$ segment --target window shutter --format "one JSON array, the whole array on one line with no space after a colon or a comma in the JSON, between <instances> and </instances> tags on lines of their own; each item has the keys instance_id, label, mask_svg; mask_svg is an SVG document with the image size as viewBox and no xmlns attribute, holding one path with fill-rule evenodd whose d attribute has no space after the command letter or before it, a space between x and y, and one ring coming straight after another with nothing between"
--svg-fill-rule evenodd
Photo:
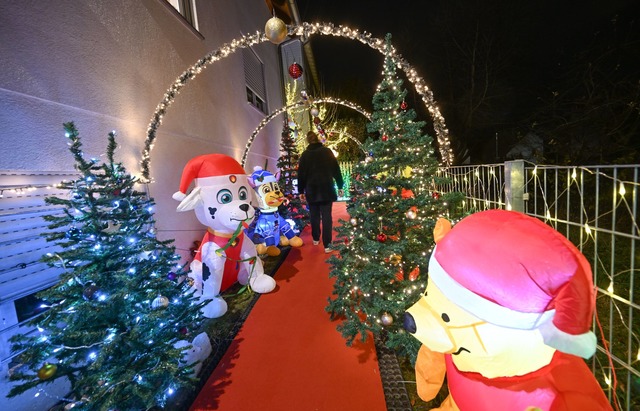
<instances>
[{"instance_id":1,"label":"window shutter","mask_svg":"<svg viewBox=\"0 0 640 411\"><path fill-rule=\"evenodd\" d=\"M259 97L266 102L266 90L264 74L264 66L254 51L249 48L243 48L243 54L244 66L245 80L248 87Z\"/></svg>"},{"instance_id":2,"label":"window shutter","mask_svg":"<svg viewBox=\"0 0 640 411\"><path fill-rule=\"evenodd\" d=\"M55 244L46 241L42 234L49 230L43 216L62 212L60 207L46 204L43 200L48 196L56 196L63 197L69 194L66 191L55 187L63 180L72 180L78 177L74 174L59 172L44 172L0 171L0 239L0 304L6 303L36 292L55 284L61 271L39 261L40 257L49 252L55 252Z\"/></svg>"}]
</instances>

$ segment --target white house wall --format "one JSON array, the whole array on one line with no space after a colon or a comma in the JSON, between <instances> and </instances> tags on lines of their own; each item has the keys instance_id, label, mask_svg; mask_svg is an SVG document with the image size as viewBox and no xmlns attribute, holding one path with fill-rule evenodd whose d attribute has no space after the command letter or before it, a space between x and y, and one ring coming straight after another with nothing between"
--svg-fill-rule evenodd
<instances>
[{"instance_id":1,"label":"white house wall","mask_svg":"<svg viewBox=\"0 0 640 411\"><path fill-rule=\"evenodd\" d=\"M209 52L241 36L263 30L269 11L263 0L196 1L200 36L163 0L117 0L31 1L13 0L0 2L0 112L1 130L0 170L72 171L73 162L66 145L62 123L73 120L80 131L86 156L96 157L105 152L107 132L117 130L120 147L117 154L131 173L138 174L140 156L150 119L165 92L181 73ZM247 140L264 115L246 102L242 54L238 52L210 66L185 86L165 115L151 155L151 176L154 181L147 189L157 202L156 219L161 238L176 238L176 245L185 250L204 231L190 213L177 214L171 195L178 187L182 167L193 156L214 152L228 154L240 160ZM276 167L282 122L278 117L258 135L245 165L249 171L257 164ZM283 106L277 46L267 42L253 48L265 65L268 110Z\"/></svg>"},{"instance_id":2,"label":"white house wall","mask_svg":"<svg viewBox=\"0 0 640 411\"><path fill-rule=\"evenodd\" d=\"M74 171L62 124L73 120L81 135L84 153L88 158L101 156L105 152L108 132L116 129L120 146L116 156L132 174L139 175L141 155L150 119L166 91L183 72L208 53L243 35L262 31L270 15L264 0L195 1L199 32L190 27L164 0L4 0L0 5L0 181L10 181L17 174L62 175ZM139 189L149 191L157 204L155 217L160 239L173 239L185 262L190 259L189 247L206 231L191 213L177 213L172 195L178 188L183 167L190 158L205 153L225 153L240 160L247 141L265 115L246 102L242 53L238 52L210 66L185 86L165 115L151 154L150 175L154 182ZM13 410L46 409L31 393L12 400L4 399L9 353L8 337L19 331L13 303L17 281L11 280L14 288L0 286L0 402ZM281 69L277 46L267 42L253 48L264 65L268 111L282 106ZM261 131L249 153L246 170L265 163L274 170L279 151L282 118L277 118ZM15 273L30 285L22 291L27 294L51 284L51 280L36 272L30 275L32 265ZM15 194L10 201L22 201Z\"/></svg>"}]
</instances>

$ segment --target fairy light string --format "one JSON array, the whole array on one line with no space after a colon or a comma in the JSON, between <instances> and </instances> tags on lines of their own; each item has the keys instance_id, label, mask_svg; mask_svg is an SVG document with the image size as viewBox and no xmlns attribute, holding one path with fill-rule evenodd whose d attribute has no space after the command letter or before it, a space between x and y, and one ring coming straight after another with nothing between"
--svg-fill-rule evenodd
<instances>
[{"instance_id":1,"label":"fairy light string","mask_svg":"<svg viewBox=\"0 0 640 411\"><path fill-rule=\"evenodd\" d=\"M607 358L596 355L593 360L598 364L596 373L610 390L615 401L619 401L620 387L616 387L616 379L627 384L630 378L640 378L637 364L640 360L640 337L634 324L635 317L629 314L636 305L637 293L634 278L639 271L635 262L636 244L640 237L640 225L637 219L640 166L633 164L624 165L562 166L538 165L525 161L523 186L525 199L525 212L547 223L569 238L588 258L592 266L597 297L597 308L594 323L600 333L602 346L597 349ZM452 183L438 188L443 192L460 191L467 196L463 209L471 212L495 208L511 209L506 193L507 184L502 178L505 172L503 164L483 165L442 168L437 172L441 176L447 176ZM600 319L609 317L609 324L601 324ZM625 379L620 372L627 372ZM615 353L621 351L626 354L620 355Z\"/></svg>"},{"instance_id":2,"label":"fairy light string","mask_svg":"<svg viewBox=\"0 0 640 411\"><path fill-rule=\"evenodd\" d=\"M141 175L144 182L150 182L150 155L155 143L157 132L168 109L182 89L209 65L225 58L234 53L238 50L269 41L263 32L258 31L253 34L243 36L223 45L200 59L178 77L165 93L161 101L156 108L147 129L147 135L141 155ZM445 121L434 99L433 94L417 71L392 47L390 55L395 64L403 71L420 96L432 118L435 132L443 164L447 166L453 163L454 158ZM331 23L304 23L288 27L288 35L307 39L313 35L319 35L341 37L358 41L385 55L385 43L383 39L374 37L369 33L341 25L337 26Z\"/></svg>"},{"instance_id":3,"label":"fairy light string","mask_svg":"<svg viewBox=\"0 0 640 411\"><path fill-rule=\"evenodd\" d=\"M306 110L310 105L321 104L335 104L350 108L356 111L369 119L371 118L371 114L360 106L352 102L332 97L324 97L313 100L311 103L309 101L304 99L287 105L275 110L262 120L252 133L247 142L240 162L243 168L245 167L249 151L257 135L275 118L279 115L285 112L289 112L299 110Z\"/></svg>"}]
</instances>

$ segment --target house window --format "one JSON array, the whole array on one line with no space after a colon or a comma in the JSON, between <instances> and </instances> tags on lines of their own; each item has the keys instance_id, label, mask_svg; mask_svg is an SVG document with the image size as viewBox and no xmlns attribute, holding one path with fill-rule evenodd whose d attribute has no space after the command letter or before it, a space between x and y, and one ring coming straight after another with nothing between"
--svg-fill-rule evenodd
<instances>
[{"instance_id":1,"label":"house window","mask_svg":"<svg viewBox=\"0 0 640 411\"><path fill-rule=\"evenodd\" d=\"M166 0L172 7L180 13L187 22L197 30L198 30L197 17L195 4L195 0Z\"/></svg>"},{"instance_id":2,"label":"house window","mask_svg":"<svg viewBox=\"0 0 640 411\"><path fill-rule=\"evenodd\" d=\"M267 114L268 110L266 102L266 91L264 71L264 65L255 52L249 48L244 48L243 53L244 70L245 76L247 101L263 113Z\"/></svg>"}]
</instances>

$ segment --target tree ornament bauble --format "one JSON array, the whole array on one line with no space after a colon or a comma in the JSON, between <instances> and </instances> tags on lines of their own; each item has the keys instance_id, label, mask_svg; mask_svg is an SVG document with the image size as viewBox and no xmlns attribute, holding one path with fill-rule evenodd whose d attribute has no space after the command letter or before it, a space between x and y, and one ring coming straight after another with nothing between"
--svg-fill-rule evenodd
<instances>
[{"instance_id":1,"label":"tree ornament bauble","mask_svg":"<svg viewBox=\"0 0 640 411\"><path fill-rule=\"evenodd\" d=\"M378 242L382 243L386 242L387 238L387 235L383 233L379 233L376 238Z\"/></svg>"},{"instance_id":2,"label":"tree ornament bauble","mask_svg":"<svg viewBox=\"0 0 640 411\"><path fill-rule=\"evenodd\" d=\"M402 268L403 267L399 267L399 269L396 273L395 278L395 280L400 281L404 281L404 272Z\"/></svg>"},{"instance_id":3,"label":"tree ornament bauble","mask_svg":"<svg viewBox=\"0 0 640 411\"><path fill-rule=\"evenodd\" d=\"M352 218L351 217L350 222L352 226L356 226L358 224L358 220L356 218Z\"/></svg>"},{"instance_id":4,"label":"tree ornament bauble","mask_svg":"<svg viewBox=\"0 0 640 411\"><path fill-rule=\"evenodd\" d=\"M153 309L166 308L169 304L169 300L167 297L163 296L158 296L153 300L151 305Z\"/></svg>"},{"instance_id":5,"label":"tree ornament bauble","mask_svg":"<svg viewBox=\"0 0 640 411\"><path fill-rule=\"evenodd\" d=\"M321 121L319 117L314 117L313 121L316 125L320 123Z\"/></svg>"},{"instance_id":6,"label":"tree ornament bauble","mask_svg":"<svg viewBox=\"0 0 640 411\"><path fill-rule=\"evenodd\" d=\"M307 100L308 98L308 92L307 94L306 90L302 90L300 93L301 96L303 100Z\"/></svg>"},{"instance_id":7,"label":"tree ornament bauble","mask_svg":"<svg viewBox=\"0 0 640 411\"><path fill-rule=\"evenodd\" d=\"M172 281L176 280L177 276L178 275L174 272L170 272L167 274L167 278Z\"/></svg>"},{"instance_id":8,"label":"tree ornament bauble","mask_svg":"<svg viewBox=\"0 0 640 411\"><path fill-rule=\"evenodd\" d=\"M388 326L392 324L393 324L393 318L390 314L385 312L386 313L383 313L381 317L381 321L384 326Z\"/></svg>"},{"instance_id":9,"label":"tree ornament bauble","mask_svg":"<svg viewBox=\"0 0 640 411\"><path fill-rule=\"evenodd\" d=\"M432 198L437 199L441 198L440 197L440 193L436 192L433 192L432 194Z\"/></svg>"},{"instance_id":10,"label":"tree ornament bauble","mask_svg":"<svg viewBox=\"0 0 640 411\"><path fill-rule=\"evenodd\" d=\"M181 327L178 331L181 335L185 335L188 334L188 328L186 327Z\"/></svg>"},{"instance_id":11,"label":"tree ornament bauble","mask_svg":"<svg viewBox=\"0 0 640 411\"><path fill-rule=\"evenodd\" d=\"M279 44L286 38L288 34L286 24L280 19L274 16L266 22L265 27L265 35L269 41L275 44Z\"/></svg>"},{"instance_id":12,"label":"tree ornament bauble","mask_svg":"<svg viewBox=\"0 0 640 411\"><path fill-rule=\"evenodd\" d=\"M37 375L40 380L46 380L54 376L57 370L57 366L54 364L45 363L42 367L38 370Z\"/></svg>"},{"instance_id":13,"label":"tree ornament bauble","mask_svg":"<svg viewBox=\"0 0 640 411\"><path fill-rule=\"evenodd\" d=\"M92 300L96 298L99 291L99 289L97 285L93 283L91 283L86 286L83 290L82 295L83 293L83 298L88 301Z\"/></svg>"},{"instance_id":14,"label":"tree ornament bauble","mask_svg":"<svg viewBox=\"0 0 640 411\"><path fill-rule=\"evenodd\" d=\"M415 281L419 276L420 275L420 271L419 266L417 266L410 272L409 276L409 280L411 281Z\"/></svg>"},{"instance_id":15,"label":"tree ornament bauble","mask_svg":"<svg viewBox=\"0 0 640 411\"><path fill-rule=\"evenodd\" d=\"M406 102L404 101L400 104L400 108L403 110L406 110L408 106Z\"/></svg>"},{"instance_id":16,"label":"tree ornament bauble","mask_svg":"<svg viewBox=\"0 0 640 411\"><path fill-rule=\"evenodd\" d=\"M294 63L289 66L288 70L289 74L293 79L297 79L301 77L303 73L303 69L298 63Z\"/></svg>"},{"instance_id":17,"label":"tree ornament bauble","mask_svg":"<svg viewBox=\"0 0 640 411\"><path fill-rule=\"evenodd\" d=\"M65 237L69 239L77 239L79 238L81 234L81 230L80 230L77 228L71 228L65 232Z\"/></svg>"},{"instance_id":18,"label":"tree ornament bauble","mask_svg":"<svg viewBox=\"0 0 640 411\"><path fill-rule=\"evenodd\" d=\"M314 117L317 117L319 115L319 111L316 107L312 107L310 110L310 114Z\"/></svg>"},{"instance_id":19,"label":"tree ornament bauble","mask_svg":"<svg viewBox=\"0 0 640 411\"><path fill-rule=\"evenodd\" d=\"M381 137L382 141L386 141L388 140L388 136L386 135L384 135Z\"/></svg>"},{"instance_id":20,"label":"tree ornament bauble","mask_svg":"<svg viewBox=\"0 0 640 411\"><path fill-rule=\"evenodd\" d=\"M417 213L412 209L409 209L405 214L408 219L415 219L417 217Z\"/></svg>"},{"instance_id":21,"label":"tree ornament bauble","mask_svg":"<svg viewBox=\"0 0 640 411\"><path fill-rule=\"evenodd\" d=\"M397 254L394 254L390 256L390 261L393 265L397 265L400 264L401 260L402 260L402 256L401 256Z\"/></svg>"},{"instance_id":22,"label":"tree ornament bauble","mask_svg":"<svg viewBox=\"0 0 640 411\"><path fill-rule=\"evenodd\" d=\"M372 156L368 156L365 158L365 162L368 163L372 162L373 161L373 157Z\"/></svg>"}]
</instances>

